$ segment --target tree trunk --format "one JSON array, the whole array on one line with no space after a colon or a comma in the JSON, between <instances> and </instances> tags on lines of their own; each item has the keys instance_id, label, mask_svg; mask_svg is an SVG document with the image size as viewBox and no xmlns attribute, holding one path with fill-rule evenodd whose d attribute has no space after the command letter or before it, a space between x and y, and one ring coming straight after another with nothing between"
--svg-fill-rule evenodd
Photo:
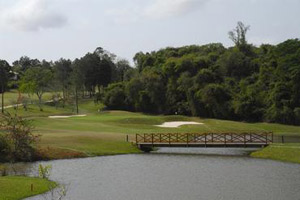
<instances>
[{"instance_id":1,"label":"tree trunk","mask_svg":"<svg viewBox=\"0 0 300 200\"><path fill-rule=\"evenodd\" d=\"M40 111L43 111L42 106L42 95L41 94L37 94L39 100L39 104L38 105L40 109Z\"/></svg>"},{"instance_id":2,"label":"tree trunk","mask_svg":"<svg viewBox=\"0 0 300 200\"><path fill-rule=\"evenodd\" d=\"M65 106L66 92L64 86L63 88L63 97L62 95L63 100L62 98L63 104L63 109Z\"/></svg>"},{"instance_id":3,"label":"tree trunk","mask_svg":"<svg viewBox=\"0 0 300 200\"><path fill-rule=\"evenodd\" d=\"M4 87L2 85L2 108L1 112L4 113Z\"/></svg>"},{"instance_id":4,"label":"tree trunk","mask_svg":"<svg viewBox=\"0 0 300 200\"><path fill-rule=\"evenodd\" d=\"M76 109L76 113L79 114L78 100L78 90L76 86L75 88L75 97Z\"/></svg>"}]
</instances>

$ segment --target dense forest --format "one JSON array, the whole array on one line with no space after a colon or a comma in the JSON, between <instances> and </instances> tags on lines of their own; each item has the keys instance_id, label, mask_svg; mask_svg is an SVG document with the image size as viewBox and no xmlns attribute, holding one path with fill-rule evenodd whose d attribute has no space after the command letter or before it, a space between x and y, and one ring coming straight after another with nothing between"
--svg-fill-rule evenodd
<instances>
[{"instance_id":1,"label":"dense forest","mask_svg":"<svg viewBox=\"0 0 300 200\"><path fill-rule=\"evenodd\" d=\"M300 124L300 39L290 39L277 45L263 44L259 47L249 44L246 39L246 35L249 28L239 21L235 30L229 32L229 38L234 42L234 46L227 48L219 43L214 43L200 46L194 45L175 48L170 47L149 53L139 52L134 57L135 67L131 67L128 61L118 58L113 54L99 47L92 53L88 53L81 58L73 60L61 59L55 62L41 61L27 57L22 57L10 66L5 60L0 60L0 92L4 93L10 89L15 88L24 93L35 94L39 97L39 104L42 111L42 95L47 91L53 92L55 102L62 106L73 103L78 110L78 98L94 98L95 102L103 102L108 109L118 109L157 114L176 114L254 122L262 121L289 124ZM26 103L26 97L18 100Z\"/></svg>"}]
</instances>

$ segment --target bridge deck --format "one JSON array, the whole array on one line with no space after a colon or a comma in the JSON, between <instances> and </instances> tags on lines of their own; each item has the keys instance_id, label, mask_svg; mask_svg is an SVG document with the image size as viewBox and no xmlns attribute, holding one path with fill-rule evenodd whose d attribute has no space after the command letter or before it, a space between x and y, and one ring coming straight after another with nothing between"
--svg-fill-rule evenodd
<instances>
[{"instance_id":1,"label":"bridge deck","mask_svg":"<svg viewBox=\"0 0 300 200\"><path fill-rule=\"evenodd\" d=\"M194 133L167 133L161 134L136 134L136 143L140 149L146 148L157 147L217 147L260 147L270 145L273 141L273 133L206 133L202 134Z\"/></svg>"}]
</instances>

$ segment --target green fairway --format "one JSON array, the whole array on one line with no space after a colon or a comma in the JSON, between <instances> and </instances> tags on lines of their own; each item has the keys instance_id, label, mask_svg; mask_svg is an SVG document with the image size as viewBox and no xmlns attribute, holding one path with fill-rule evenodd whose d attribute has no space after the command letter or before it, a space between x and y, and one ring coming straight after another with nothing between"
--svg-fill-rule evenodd
<instances>
[{"instance_id":1,"label":"green fairway","mask_svg":"<svg viewBox=\"0 0 300 200\"><path fill-rule=\"evenodd\" d=\"M55 183L44 179L26 177L12 176L6 176L4 177L0 177L0 200L17 200L32 196L33 196L47 192L51 186L53 187ZM31 184L32 186L32 192L31 189Z\"/></svg>"},{"instance_id":2,"label":"green fairway","mask_svg":"<svg viewBox=\"0 0 300 200\"><path fill-rule=\"evenodd\" d=\"M251 155L252 157L261 158L272 159L276 160L285 161L291 162L300 163L300 144L273 144L268 147L256 152L252 153Z\"/></svg>"},{"instance_id":3,"label":"green fairway","mask_svg":"<svg viewBox=\"0 0 300 200\"><path fill-rule=\"evenodd\" d=\"M132 142L135 140L135 134L150 133L186 133L229 132L255 132L272 131L275 135L300 136L300 126L293 126L277 124L259 123L247 123L223 120L211 119L202 119L197 117L175 116L151 115L121 111L112 111L98 112L98 110L104 106L100 104L95 105L92 101L83 101L80 106L80 113L88 115L84 117L76 117L61 119L54 119L48 118L48 116L59 115L67 115L74 114L71 108L59 109L49 106L44 106L44 111L41 113L36 105L30 105L28 111L24 111L23 108L18 110L19 114L34 120L33 123L36 128L34 133L42 135L39 146L43 156L48 159L77 157L134 153L140 152L136 147L129 142L126 142L126 134ZM169 121L192 121L204 123L202 125L185 125L178 128L163 128L155 126ZM10 108L9 112L17 112Z\"/></svg>"}]
</instances>

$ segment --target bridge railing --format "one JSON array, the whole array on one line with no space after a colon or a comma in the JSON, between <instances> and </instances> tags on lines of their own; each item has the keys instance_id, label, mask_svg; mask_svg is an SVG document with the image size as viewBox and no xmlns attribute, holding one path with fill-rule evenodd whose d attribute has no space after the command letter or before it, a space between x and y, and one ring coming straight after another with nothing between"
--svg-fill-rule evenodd
<instances>
[{"instance_id":1,"label":"bridge railing","mask_svg":"<svg viewBox=\"0 0 300 200\"><path fill-rule=\"evenodd\" d=\"M262 133L164 133L142 134L136 134L136 144L268 144L273 143L273 132L264 132Z\"/></svg>"}]
</instances>

